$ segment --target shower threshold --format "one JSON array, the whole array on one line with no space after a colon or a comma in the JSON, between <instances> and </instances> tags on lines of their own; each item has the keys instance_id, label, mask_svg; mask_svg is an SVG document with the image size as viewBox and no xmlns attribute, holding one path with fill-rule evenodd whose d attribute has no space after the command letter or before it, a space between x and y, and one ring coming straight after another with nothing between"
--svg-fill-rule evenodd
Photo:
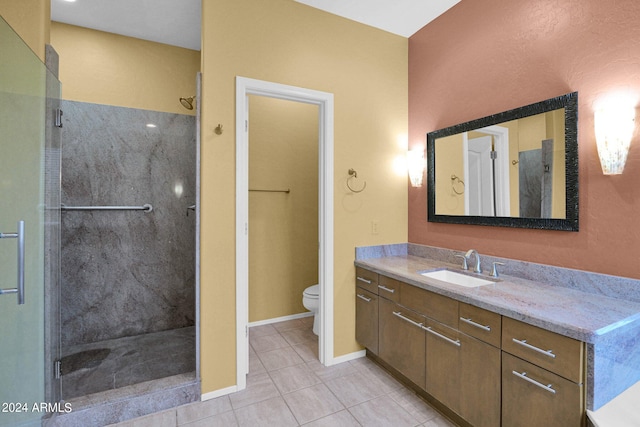
<instances>
[{"instance_id":1,"label":"shower threshold","mask_svg":"<svg viewBox=\"0 0 640 427\"><path fill-rule=\"evenodd\" d=\"M128 420L200 400L200 383L194 372L190 372L101 392L63 401L71 406L71 412L53 415L43 421L43 427L100 427Z\"/></svg>"}]
</instances>

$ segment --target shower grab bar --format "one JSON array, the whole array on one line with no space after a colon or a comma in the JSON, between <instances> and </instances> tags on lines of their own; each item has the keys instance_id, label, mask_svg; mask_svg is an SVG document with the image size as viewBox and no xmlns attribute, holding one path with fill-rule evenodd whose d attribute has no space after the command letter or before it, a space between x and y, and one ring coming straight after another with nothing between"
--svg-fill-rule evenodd
<instances>
[{"instance_id":1,"label":"shower grab bar","mask_svg":"<svg viewBox=\"0 0 640 427\"><path fill-rule=\"evenodd\" d=\"M150 212L154 209L151 204L145 204L142 206L71 206L61 205L61 210L142 210L146 212Z\"/></svg>"}]
</instances>

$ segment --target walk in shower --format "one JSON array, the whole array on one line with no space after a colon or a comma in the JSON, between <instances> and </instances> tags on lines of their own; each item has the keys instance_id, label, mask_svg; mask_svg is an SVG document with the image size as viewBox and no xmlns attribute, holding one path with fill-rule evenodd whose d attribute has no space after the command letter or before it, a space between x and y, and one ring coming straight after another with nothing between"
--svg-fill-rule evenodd
<instances>
[{"instance_id":1,"label":"walk in shower","mask_svg":"<svg viewBox=\"0 0 640 427\"><path fill-rule=\"evenodd\" d=\"M0 426L102 426L197 400L200 395L197 361L197 316L198 124L195 116L60 100L61 85L58 79L58 55L50 45L45 48L46 65L0 16L0 76L0 139L3 151L0 161L0 265L4 280L0 285L0 309L5 327L0 328L0 401L7 405L0 417Z\"/></svg>"},{"instance_id":2,"label":"walk in shower","mask_svg":"<svg viewBox=\"0 0 640 427\"><path fill-rule=\"evenodd\" d=\"M196 116L151 111L62 100L62 135L61 289L60 296L62 398L66 400L179 374L196 371L195 309L196 165Z\"/></svg>"}]
</instances>

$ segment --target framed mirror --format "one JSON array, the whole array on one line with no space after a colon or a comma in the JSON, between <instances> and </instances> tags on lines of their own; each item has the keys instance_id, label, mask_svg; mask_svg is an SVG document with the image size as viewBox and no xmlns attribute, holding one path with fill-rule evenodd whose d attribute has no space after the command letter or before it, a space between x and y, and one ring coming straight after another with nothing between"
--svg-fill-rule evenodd
<instances>
[{"instance_id":1,"label":"framed mirror","mask_svg":"<svg viewBox=\"0 0 640 427\"><path fill-rule=\"evenodd\" d=\"M427 138L428 180L428 221L433 222L574 231L578 231L578 194L577 91L565 95L428 133Z\"/></svg>"}]
</instances>

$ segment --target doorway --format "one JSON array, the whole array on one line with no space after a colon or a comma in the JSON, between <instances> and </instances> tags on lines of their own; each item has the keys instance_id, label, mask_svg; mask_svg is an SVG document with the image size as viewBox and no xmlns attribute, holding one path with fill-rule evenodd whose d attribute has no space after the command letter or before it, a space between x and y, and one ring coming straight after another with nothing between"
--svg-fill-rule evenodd
<instances>
[{"instance_id":1,"label":"doorway","mask_svg":"<svg viewBox=\"0 0 640 427\"><path fill-rule=\"evenodd\" d=\"M475 131L463 133L463 161L465 177L465 182L469 183L469 191L464 191L465 203L465 215L476 215L506 217L510 216L510 188L509 165L509 129L501 126L488 126Z\"/></svg>"},{"instance_id":2,"label":"doorway","mask_svg":"<svg viewBox=\"0 0 640 427\"><path fill-rule=\"evenodd\" d=\"M328 367L334 363L333 350L333 94L302 88L240 77L236 77L236 280L237 390L245 389L249 353L248 349L249 241L249 141L248 137L249 119L249 94L315 105L318 109L318 239L319 243L318 262L318 283L320 288L319 313L321 319L319 331L319 361Z\"/></svg>"}]
</instances>

